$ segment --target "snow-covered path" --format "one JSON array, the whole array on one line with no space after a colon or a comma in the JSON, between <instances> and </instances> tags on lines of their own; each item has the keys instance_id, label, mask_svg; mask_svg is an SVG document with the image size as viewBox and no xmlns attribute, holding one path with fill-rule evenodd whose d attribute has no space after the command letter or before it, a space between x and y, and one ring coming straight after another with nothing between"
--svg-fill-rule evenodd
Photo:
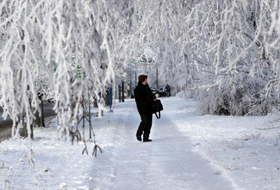
<instances>
[{"instance_id":1,"label":"snow-covered path","mask_svg":"<svg viewBox=\"0 0 280 190\"><path fill-rule=\"evenodd\" d=\"M93 117L93 125L97 142L104 152L96 157L91 156L94 143L87 140L89 155L81 155L84 146L83 142L76 143L72 146L69 141L62 141L57 138L57 123L54 119L47 128L35 128L35 138L32 144L34 166L30 165L27 158L28 143L27 139L15 140L6 140L0 143L0 189L8 189L71 190L201 190L280 190L280 127L271 127L269 123L271 116L261 117L245 117L196 115L196 101L172 97L174 98L162 98L164 109L162 116L159 120L154 117L151 135L153 142L145 143L137 141L135 135L138 126L140 122L140 118L137 112L134 100L128 100L124 103L117 103L113 113L106 112L103 118Z\"/></svg>"},{"instance_id":2,"label":"snow-covered path","mask_svg":"<svg viewBox=\"0 0 280 190\"><path fill-rule=\"evenodd\" d=\"M127 189L134 190L142 189L149 190L193 190L205 190L234 189L232 183L217 172L217 169L206 160L199 155L193 152L193 145L185 134L179 131L176 125L173 121L177 118L175 109L179 109L182 105L178 104L178 99L163 99L163 105L168 105L162 113L162 118L158 120L154 116L151 137L154 141L150 143L145 143L137 141L135 135L137 127L140 121L140 118L136 109L134 101L130 101L123 104L117 104L114 112L109 120L112 124L114 135L107 133L108 137L105 141L117 142L118 146L113 148L113 155L111 165L113 169L112 188L119 190ZM194 114L192 109L185 116ZM96 132L104 137L104 133ZM101 140L102 137L96 137ZM110 137L114 138L109 140Z\"/></svg>"}]
</instances>

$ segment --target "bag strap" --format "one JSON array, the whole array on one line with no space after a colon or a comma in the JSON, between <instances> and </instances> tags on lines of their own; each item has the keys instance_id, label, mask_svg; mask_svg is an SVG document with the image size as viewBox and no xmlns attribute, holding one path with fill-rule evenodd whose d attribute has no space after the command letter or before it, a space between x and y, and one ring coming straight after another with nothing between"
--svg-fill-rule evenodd
<instances>
[{"instance_id":1,"label":"bag strap","mask_svg":"<svg viewBox=\"0 0 280 190\"><path fill-rule=\"evenodd\" d=\"M158 116L156 111L155 114L158 120L159 119L161 118L161 114L159 110L159 114Z\"/></svg>"}]
</instances>

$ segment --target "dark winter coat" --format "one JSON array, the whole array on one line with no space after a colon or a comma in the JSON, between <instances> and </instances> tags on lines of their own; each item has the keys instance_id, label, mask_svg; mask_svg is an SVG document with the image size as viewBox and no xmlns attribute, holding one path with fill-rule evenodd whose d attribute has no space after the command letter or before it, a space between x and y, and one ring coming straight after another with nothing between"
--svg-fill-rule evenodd
<instances>
[{"instance_id":1,"label":"dark winter coat","mask_svg":"<svg viewBox=\"0 0 280 190\"><path fill-rule=\"evenodd\" d=\"M153 101L155 98L149 86L148 85L143 85L142 83L138 82L138 84L134 91L134 94L137 107L139 114L142 115L152 114L153 102Z\"/></svg>"},{"instance_id":2,"label":"dark winter coat","mask_svg":"<svg viewBox=\"0 0 280 190\"><path fill-rule=\"evenodd\" d=\"M169 93L170 91L170 86L167 84L165 88Z\"/></svg>"}]
</instances>

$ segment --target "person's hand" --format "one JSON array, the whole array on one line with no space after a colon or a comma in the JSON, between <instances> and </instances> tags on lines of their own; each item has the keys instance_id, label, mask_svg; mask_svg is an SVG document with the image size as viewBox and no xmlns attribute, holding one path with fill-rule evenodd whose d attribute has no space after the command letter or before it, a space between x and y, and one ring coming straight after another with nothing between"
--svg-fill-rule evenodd
<instances>
[{"instance_id":1,"label":"person's hand","mask_svg":"<svg viewBox=\"0 0 280 190\"><path fill-rule=\"evenodd\" d=\"M154 101L157 101L157 99L154 99Z\"/></svg>"}]
</instances>

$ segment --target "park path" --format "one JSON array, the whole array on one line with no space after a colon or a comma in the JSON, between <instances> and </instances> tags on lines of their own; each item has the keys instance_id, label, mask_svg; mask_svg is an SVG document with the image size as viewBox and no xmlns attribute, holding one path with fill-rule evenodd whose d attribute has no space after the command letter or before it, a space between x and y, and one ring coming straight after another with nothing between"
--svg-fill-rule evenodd
<instances>
[{"instance_id":1,"label":"park path","mask_svg":"<svg viewBox=\"0 0 280 190\"><path fill-rule=\"evenodd\" d=\"M133 190L193 190L228 190L235 189L233 184L223 176L218 173L217 170L210 162L193 151L195 145L191 143L187 135L179 131L173 121L184 116L186 120L194 115L194 107L189 107L184 115L177 113L187 106L182 99L176 98L162 98L164 109L162 113L162 118L158 120L154 115L153 120L153 125L151 135L153 142L145 143L137 141L135 135L138 124L139 126L140 118L136 109L135 103L133 100L122 103L116 104L115 110L108 121L113 128L111 135L107 136L107 142L110 138L111 142L117 144L112 151L112 158L109 164L112 169L111 188L118 190L128 189Z\"/></svg>"}]
</instances>

